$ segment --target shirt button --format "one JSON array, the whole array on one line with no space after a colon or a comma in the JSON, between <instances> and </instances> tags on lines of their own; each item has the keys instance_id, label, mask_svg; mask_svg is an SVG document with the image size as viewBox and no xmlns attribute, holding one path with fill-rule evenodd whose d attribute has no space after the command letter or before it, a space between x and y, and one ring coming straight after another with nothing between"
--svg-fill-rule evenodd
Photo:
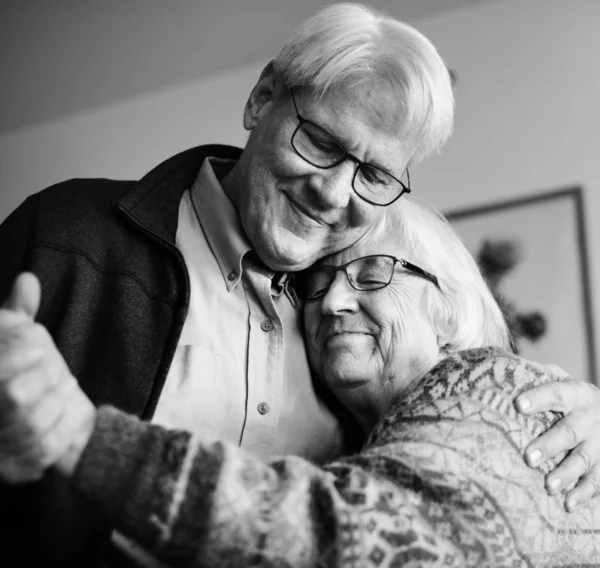
<instances>
[{"instance_id":1,"label":"shirt button","mask_svg":"<svg viewBox=\"0 0 600 568\"><path fill-rule=\"evenodd\" d=\"M269 411L269 406L267 403L263 402L262 402L258 404L257 409L260 414L263 415L267 414Z\"/></svg>"},{"instance_id":2,"label":"shirt button","mask_svg":"<svg viewBox=\"0 0 600 568\"><path fill-rule=\"evenodd\" d=\"M263 331L268 332L272 330L274 326L273 322L268 318L263 320L261 324L261 328Z\"/></svg>"},{"instance_id":3,"label":"shirt button","mask_svg":"<svg viewBox=\"0 0 600 568\"><path fill-rule=\"evenodd\" d=\"M237 277L237 272L235 271L231 271L228 275L228 279L231 281L235 280Z\"/></svg>"}]
</instances>

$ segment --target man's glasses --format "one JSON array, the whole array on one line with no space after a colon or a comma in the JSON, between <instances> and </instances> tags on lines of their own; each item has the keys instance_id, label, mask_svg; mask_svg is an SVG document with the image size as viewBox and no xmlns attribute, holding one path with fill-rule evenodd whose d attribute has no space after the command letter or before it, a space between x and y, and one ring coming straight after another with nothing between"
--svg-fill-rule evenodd
<instances>
[{"instance_id":1,"label":"man's glasses","mask_svg":"<svg viewBox=\"0 0 600 568\"><path fill-rule=\"evenodd\" d=\"M295 275L298 295L305 300L312 300L320 298L326 294L339 271L344 271L351 287L358 291L374 291L384 288L390 284L393 276L396 264L414 274L430 281L439 289L439 285L437 277L421 268L405 260L388 255L368 255L354 260L341 266L333 266L321 264L317 264Z\"/></svg>"},{"instance_id":2,"label":"man's glasses","mask_svg":"<svg viewBox=\"0 0 600 568\"><path fill-rule=\"evenodd\" d=\"M386 206L397 200L405 193L410 193L410 175L406 169L407 185L387 172L377 167L363 162L347 151L341 143L331 134L319 126L301 116L298 110L293 90L290 89L294 106L299 123L292 136L291 141L292 146L298 155L313 166L323 169L333 168L348 158L357 164L352 181L352 186L357 195L369 203L380 206Z\"/></svg>"}]
</instances>

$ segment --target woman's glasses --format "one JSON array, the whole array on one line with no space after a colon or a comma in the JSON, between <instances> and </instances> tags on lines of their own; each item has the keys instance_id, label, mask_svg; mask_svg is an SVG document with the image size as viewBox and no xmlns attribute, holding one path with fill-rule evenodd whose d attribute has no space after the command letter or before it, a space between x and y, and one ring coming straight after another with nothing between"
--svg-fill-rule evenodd
<instances>
[{"instance_id":1,"label":"woman's glasses","mask_svg":"<svg viewBox=\"0 0 600 568\"><path fill-rule=\"evenodd\" d=\"M334 266L323 264L316 264L302 272L296 274L296 288L299 296L305 300L313 300L323 297L329 289L339 270L344 272L351 287L358 291L374 291L384 288L390 284L397 264L408 271L430 281L439 289L439 285L437 277L421 268L405 260L389 255L371 255L358 258L341 266Z\"/></svg>"}]
</instances>

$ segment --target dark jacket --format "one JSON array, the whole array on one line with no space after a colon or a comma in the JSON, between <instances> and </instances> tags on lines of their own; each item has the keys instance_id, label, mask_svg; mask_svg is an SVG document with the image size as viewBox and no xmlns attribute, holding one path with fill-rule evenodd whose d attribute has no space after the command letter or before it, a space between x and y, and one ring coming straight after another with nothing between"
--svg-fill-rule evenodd
<instances>
[{"instance_id":1,"label":"dark jacket","mask_svg":"<svg viewBox=\"0 0 600 568\"><path fill-rule=\"evenodd\" d=\"M93 402L98 405L108 403L146 420L152 417L181 333L189 304L189 280L183 259L175 244L179 205L182 194L193 182L206 156L237 159L242 151L232 147L212 145L198 147L179 154L161 164L137 182L102 179L75 179L60 183L30 197L0 225L0 301L7 296L15 276L25 270L35 272L42 284L42 301L37 320L48 328L72 372ZM16 558L22 566L38 560L38 566L91 566L110 535L110 528L92 505L72 491L61 477L51 472L40 482L16 487L0 485L0 529L2 558Z\"/></svg>"}]
</instances>

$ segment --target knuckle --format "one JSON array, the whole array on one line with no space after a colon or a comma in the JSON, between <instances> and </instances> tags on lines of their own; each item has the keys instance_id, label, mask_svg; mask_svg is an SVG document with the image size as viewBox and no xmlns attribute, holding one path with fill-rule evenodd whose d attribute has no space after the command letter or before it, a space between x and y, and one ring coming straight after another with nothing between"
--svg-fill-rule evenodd
<instances>
[{"instance_id":1,"label":"knuckle","mask_svg":"<svg viewBox=\"0 0 600 568\"><path fill-rule=\"evenodd\" d=\"M31 401L31 392L26 382L16 379L10 382L6 389L6 392L13 406L18 410L24 410L24 407L27 407Z\"/></svg>"},{"instance_id":2,"label":"knuckle","mask_svg":"<svg viewBox=\"0 0 600 568\"><path fill-rule=\"evenodd\" d=\"M52 432L52 434L48 435L44 441L44 454L42 460L44 466L52 465L60 456L65 450L65 444L63 439L56 430Z\"/></svg>"},{"instance_id":3,"label":"knuckle","mask_svg":"<svg viewBox=\"0 0 600 568\"><path fill-rule=\"evenodd\" d=\"M3 413L10 414L12 419L12 414L20 409L20 407L24 405L22 398L24 396L23 389L20 388L20 385L15 385L13 381L3 388L1 396Z\"/></svg>"},{"instance_id":4,"label":"knuckle","mask_svg":"<svg viewBox=\"0 0 600 568\"><path fill-rule=\"evenodd\" d=\"M13 410L17 412L22 412L27 405L27 392L18 385L9 388L7 400L5 399Z\"/></svg>"},{"instance_id":5,"label":"knuckle","mask_svg":"<svg viewBox=\"0 0 600 568\"><path fill-rule=\"evenodd\" d=\"M550 391L550 395L553 405L560 409L565 409L565 402L563 394L563 388L561 388L561 385L553 384ZM562 386L564 387L564 383Z\"/></svg>"},{"instance_id":6,"label":"knuckle","mask_svg":"<svg viewBox=\"0 0 600 568\"><path fill-rule=\"evenodd\" d=\"M13 325L6 337L14 342L22 342L27 339L32 327L33 323L24 321L20 321Z\"/></svg>"},{"instance_id":7,"label":"knuckle","mask_svg":"<svg viewBox=\"0 0 600 568\"><path fill-rule=\"evenodd\" d=\"M41 324L33 321L30 325L30 328L29 332L31 337L35 342L37 344L42 344L47 341L48 337L48 333L45 327Z\"/></svg>"},{"instance_id":8,"label":"knuckle","mask_svg":"<svg viewBox=\"0 0 600 568\"><path fill-rule=\"evenodd\" d=\"M591 489L591 497L593 497L600 496L600 478L595 476L590 476L588 478Z\"/></svg>"},{"instance_id":9,"label":"knuckle","mask_svg":"<svg viewBox=\"0 0 600 568\"><path fill-rule=\"evenodd\" d=\"M573 451L573 457L578 459L581 465L579 469L583 468L582 471L585 472L589 472L592 466L592 461L590 456L588 452L583 449L579 448Z\"/></svg>"},{"instance_id":10,"label":"knuckle","mask_svg":"<svg viewBox=\"0 0 600 568\"><path fill-rule=\"evenodd\" d=\"M556 379L570 379L570 376L563 368L556 364L550 364L545 365L545 369L547 373Z\"/></svg>"},{"instance_id":11,"label":"knuckle","mask_svg":"<svg viewBox=\"0 0 600 568\"><path fill-rule=\"evenodd\" d=\"M577 433L576 431L567 420L562 420L556 427L559 431L560 436L565 439L568 449L573 449L579 442Z\"/></svg>"},{"instance_id":12,"label":"knuckle","mask_svg":"<svg viewBox=\"0 0 600 568\"><path fill-rule=\"evenodd\" d=\"M27 482L36 481L42 478L44 471L42 468L33 466L30 460L17 457L13 457L11 458L3 459L0 468L0 477L10 484L18 484Z\"/></svg>"}]
</instances>

